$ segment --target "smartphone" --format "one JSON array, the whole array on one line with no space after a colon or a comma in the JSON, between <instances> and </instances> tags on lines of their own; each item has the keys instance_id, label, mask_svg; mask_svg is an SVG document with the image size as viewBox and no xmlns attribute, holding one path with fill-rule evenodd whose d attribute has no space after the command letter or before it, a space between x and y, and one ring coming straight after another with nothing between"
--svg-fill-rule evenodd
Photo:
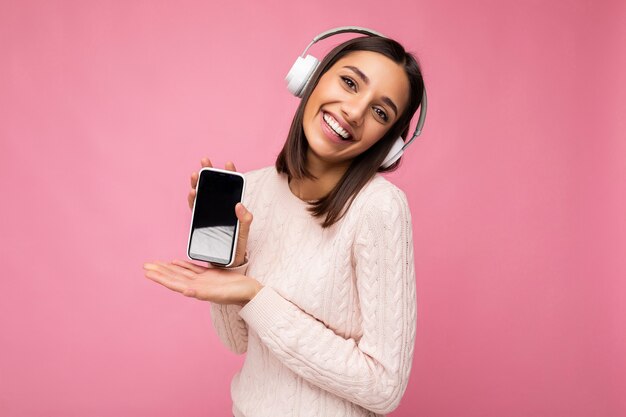
<instances>
[{"instance_id":1,"label":"smartphone","mask_svg":"<svg viewBox=\"0 0 626 417\"><path fill-rule=\"evenodd\" d=\"M192 213L192 217L188 243L188 258L195 260L205 261L222 266L231 266L234 261L236 250L236 244L239 231L239 224L235 211L236 204L242 201L245 188L245 177L240 173L211 168L202 168L199 173L199 177L196 189L196 196Z\"/></svg>"}]
</instances>

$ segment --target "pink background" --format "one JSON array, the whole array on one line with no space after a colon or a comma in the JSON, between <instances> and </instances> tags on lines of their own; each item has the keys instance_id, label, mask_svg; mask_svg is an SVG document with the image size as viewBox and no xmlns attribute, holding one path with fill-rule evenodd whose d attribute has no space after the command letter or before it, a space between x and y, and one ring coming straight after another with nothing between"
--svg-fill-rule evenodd
<instances>
[{"instance_id":1,"label":"pink background","mask_svg":"<svg viewBox=\"0 0 626 417\"><path fill-rule=\"evenodd\" d=\"M143 261L184 257L190 214L186 204L189 176L205 154L221 166L230 158L244 171L272 164L284 140L297 100L286 91L283 79L292 62L314 35L330 27L350 24L372 27L399 40L420 57L431 101L423 137L407 152L402 169L390 178L409 195L414 227L419 314L414 366L406 395L393 416L604 416L626 416L626 123L626 4L622 1L363 1L272 2L42 1L0 1L0 247L2 255L0 290L0 416L230 416L229 383L243 360L222 347L211 327L208 304L184 298L143 278ZM319 57L343 39L337 36L313 48Z\"/></svg>"}]
</instances>

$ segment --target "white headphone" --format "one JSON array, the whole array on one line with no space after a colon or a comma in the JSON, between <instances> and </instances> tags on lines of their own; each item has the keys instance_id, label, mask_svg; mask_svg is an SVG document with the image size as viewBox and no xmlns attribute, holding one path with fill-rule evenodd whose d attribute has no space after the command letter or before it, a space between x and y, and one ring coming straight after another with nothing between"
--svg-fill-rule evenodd
<instances>
[{"instance_id":1,"label":"white headphone","mask_svg":"<svg viewBox=\"0 0 626 417\"><path fill-rule=\"evenodd\" d=\"M290 70L286 78L288 90L297 97L301 97L313 74L321 62L311 55L305 55L309 48L317 42L333 35L343 33L358 33L370 36L376 36L385 37L385 36L373 30L359 27L349 26L345 26L328 30L316 36L297 59ZM402 137L397 137L387 156L381 165L382 169L390 166L400 158L405 150L421 133L426 118L427 102L426 90L424 88L420 108L420 116L415 130L411 138L405 143Z\"/></svg>"}]
</instances>

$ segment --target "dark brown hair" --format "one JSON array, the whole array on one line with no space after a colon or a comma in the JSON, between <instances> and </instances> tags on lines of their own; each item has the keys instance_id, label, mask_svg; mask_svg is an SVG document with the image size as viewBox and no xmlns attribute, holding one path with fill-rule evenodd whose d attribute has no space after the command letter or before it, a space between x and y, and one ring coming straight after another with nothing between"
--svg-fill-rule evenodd
<instances>
[{"instance_id":1,"label":"dark brown hair","mask_svg":"<svg viewBox=\"0 0 626 417\"><path fill-rule=\"evenodd\" d=\"M315 218L325 217L321 227L330 227L342 217L350 206L355 196L377 172L389 172L398 168L399 160L387 168L382 168L381 165L397 137L401 136L406 139L411 119L421 103L424 85L420 67L413 55L406 52L402 45L392 39L375 36L353 38L337 46L323 59L306 88L291 125L286 142L276 161L276 168L278 172L287 174L289 178L303 178L316 179L307 169L306 164L308 145L303 128L304 109L312 92L323 74L329 70L339 59L355 51L368 51L380 53L403 67L408 78L410 88L408 105L398 119L383 137L367 150L353 159L348 169L334 188L326 196L310 203L309 209Z\"/></svg>"}]
</instances>

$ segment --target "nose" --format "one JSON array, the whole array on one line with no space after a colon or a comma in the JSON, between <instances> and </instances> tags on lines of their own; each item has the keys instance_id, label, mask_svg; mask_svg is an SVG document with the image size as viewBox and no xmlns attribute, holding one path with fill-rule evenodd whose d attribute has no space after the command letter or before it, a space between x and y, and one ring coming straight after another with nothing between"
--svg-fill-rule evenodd
<instances>
[{"instance_id":1,"label":"nose","mask_svg":"<svg viewBox=\"0 0 626 417\"><path fill-rule=\"evenodd\" d=\"M365 97L353 96L347 99L342 103L341 110L347 122L351 125L355 127L360 126L363 122L367 109L369 105Z\"/></svg>"}]
</instances>

